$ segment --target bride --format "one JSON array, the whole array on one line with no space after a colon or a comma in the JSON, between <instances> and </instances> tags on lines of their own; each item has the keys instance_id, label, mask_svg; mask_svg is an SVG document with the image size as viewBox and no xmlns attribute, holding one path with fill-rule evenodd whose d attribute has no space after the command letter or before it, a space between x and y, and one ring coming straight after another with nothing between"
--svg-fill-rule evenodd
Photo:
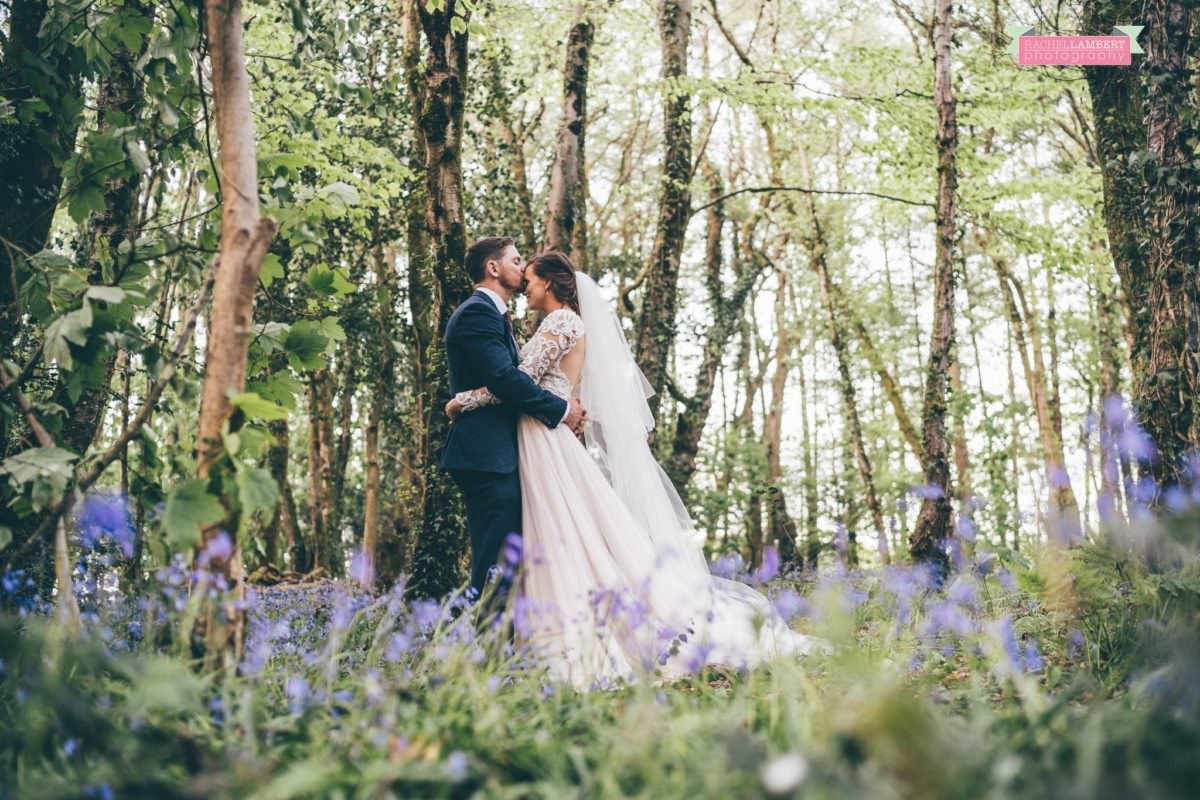
<instances>
[{"instance_id":1,"label":"bride","mask_svg":"<svg viewBox=\"0 0 1200 800\"><path fill-rule=\"evenodd\" d=\"M589 276L575 272L566 255L552 252L533 258L524 269L529 309L548 312L534 336L521 348L519 368L543 388L567 400L578 396L587 410L586 447L563 425L551 429L523 415L518 424L523 544L520 597L516 600L516 630L548 665L552 677L582 688L611 685L657 668L666 679L694 673L704 664L751 667L773 657L824 649L822 641L792 631L763 595L747 585L710 574L702 551L703 540L666 475L653 458L645 436L655 425L645 398L653 392L632 358L618 319ZM445 407L451 418L498 401L485 387L458 393Z\"/></svg>"}]
</instances>

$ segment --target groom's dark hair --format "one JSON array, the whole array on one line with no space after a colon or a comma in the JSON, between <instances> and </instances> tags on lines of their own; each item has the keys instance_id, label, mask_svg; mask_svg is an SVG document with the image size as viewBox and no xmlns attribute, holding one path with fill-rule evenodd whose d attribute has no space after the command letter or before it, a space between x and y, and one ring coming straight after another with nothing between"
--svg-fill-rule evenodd
<instances>
[{"instance_id":1,"label":"groom's dark hair","mask_svg":"<svg viewBox=\"0 0 1200 800\"><path fill-rule=\"evenodd\" d=\"M472 282L477 284L484 280L486 263L490 260L501 258L505 249L515 244L514 238L507 236L491 236L478 239L467 248L465 255L465 267Z\"/></svg>"}]
</instances>

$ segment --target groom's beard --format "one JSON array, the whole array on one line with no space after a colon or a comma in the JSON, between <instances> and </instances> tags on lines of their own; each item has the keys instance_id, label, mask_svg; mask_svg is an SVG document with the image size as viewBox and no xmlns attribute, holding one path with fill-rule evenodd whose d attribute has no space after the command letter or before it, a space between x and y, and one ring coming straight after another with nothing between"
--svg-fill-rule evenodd
<instances>
[{"instance_id":1,"label":"groom's beard","mask_svg":"<svg viewBox=\"0 0 1200 800\"><path fill-rule=\"evenodd\" d=\"M511 282L506 281L502 276L500 282L503 287L514 296L525 292L526 282L523 276L510 283Z\"/></svg>"}]
</instances>

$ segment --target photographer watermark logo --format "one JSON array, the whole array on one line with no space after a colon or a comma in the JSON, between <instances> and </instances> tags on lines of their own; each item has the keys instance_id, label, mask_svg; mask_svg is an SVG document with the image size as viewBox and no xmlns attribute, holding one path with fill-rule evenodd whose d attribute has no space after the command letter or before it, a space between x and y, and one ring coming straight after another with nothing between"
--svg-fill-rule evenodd
<instances>
[{"instance_id":1,"label":"photographer watermark logo","mask_svg":"<svg viewBox=\"0 0 1200 800\"><path fill-rule=\"evenodd\" d=\"M1008 49L1022 66L1045 65L1131 65L1131 54L1144 52L1135 40L1144 26L1116 26L1111 35L1043 36L1036 35L1032 27L1013 25L1006 28L1012 40Z\"/></svg>"}]
</instances>

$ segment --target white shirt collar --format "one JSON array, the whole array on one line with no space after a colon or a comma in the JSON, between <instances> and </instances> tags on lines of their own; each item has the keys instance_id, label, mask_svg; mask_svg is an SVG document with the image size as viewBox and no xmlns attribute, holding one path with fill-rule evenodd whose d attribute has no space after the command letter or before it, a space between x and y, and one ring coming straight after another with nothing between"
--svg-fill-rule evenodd
<instances>
[{"instance_id":1,"label":"white shirt collar","mask_svg":"<svg viewBox=\"0 0 1200 800\"><path fill-rule=\"evenodd\" d=\"M492 300L498 311L502 316L508 312L507 303L494 291L485 287L480 286L476 287L476 290L482 292Z\"/></svg>"}]
</instances>

